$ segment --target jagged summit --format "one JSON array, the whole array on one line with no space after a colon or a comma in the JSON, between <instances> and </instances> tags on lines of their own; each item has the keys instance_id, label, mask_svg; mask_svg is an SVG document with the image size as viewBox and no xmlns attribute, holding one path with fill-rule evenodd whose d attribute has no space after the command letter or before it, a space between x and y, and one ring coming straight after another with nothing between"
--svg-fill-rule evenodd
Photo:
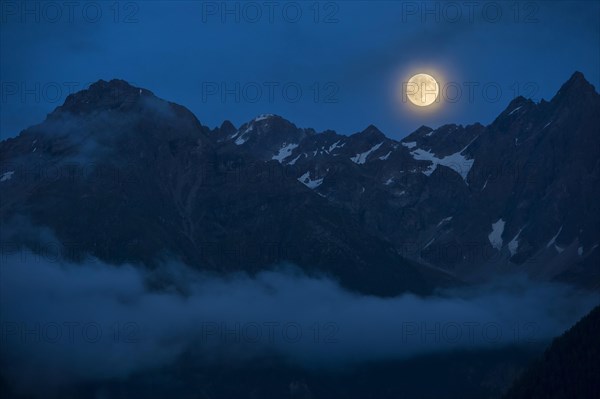
<instances>
[{"instance_id":1,"label":"jagged summit","mask_svg":"<svg viewBox=\"0 0 600 399\"><path fill-rule=\"evenodd\" d=\"M267 113L268 114L260 114L252 120L256 122L270 119L284 119L280 116L275 114L271 114Z\"/></svg>"},{"instance_id":2,"label":"jagged summit","mask_svg":"<svg viewBox=\"0 0 600 399\"><path fill-rule=\"evenodd\" d=\"M583 73L579 71L575 71L567 81L563 84L563 88L573 88L577 89L586 88L595 88L585 77Z\"/></svg>"},{"instance_id":3,"label":"jagged summit","mask_svg":"<svg viewBox=\"0 0 600 399\"><path fill-rule=\"evenodd\" d=\"M55 111L67 111L77 114L104 109L126 108L136 103L142 98L156 98L150 90L133 86L124 80L118 79L114 79L107 81L101 79L90 85L87 89L68 95L62 106L58 107Z\"/></svg>"},{"instance_id":4,"label":"jagged summit","mask_svg":"<svg viewBox=\"0 0 600 399\"><path fill-rule=\"evenodd\" d=\"M356 133L352 136L360 137L377 138L384 138L386 137L375 125L371 124L368 126L362 131L358 133Z\"/></svg>"},{"instance_id":5,"label":"jagged summit","mask_svg":"<svg viewBox=\"0 0 600 399\"><path fill-rule=\"evenodd\" d=\"M88 88L77 93L76 94L82 95L86 93L89 95L96 95L133 94L149 96L154 96L154 94L149 90L139 87L134 86L122 79L114 79L107 81L101 79L96 82L91 84Z\"/></svg>"},{"instance_id":6,"label":"jagged summit","mask_svg":"<svg viewBox=\"0 0 600 399\"><path fill-rule=\"evenodd\" d=\"M221 125L219 128L220 132L228 136L231 135L237 131L237 129L230 120L225 120Z\"/></svg>"},{"instance_id":7,"label":"jagged summit","mask_svg":"<svg viewBox=\"0 0 600 399\"><path fill-rule=\"evenodd\" d=\"M408 142L412 141L417 138L423 137L429 134L434 130L430 127L423 125L404 138L403 137L402 141L408 141Z\"/></svg>"},{"instance_id":8,"label":"jagged summit","mask_svg":"<svg viewBox=\"0 0 600 399\"><path fill-rule=\"evenodd\" d=\"M597 97L598 95L594 86L584 77L583 73L576 71L571 76L561 87L551 101L552 103L556 103L565 99L571 101L578 103L591 97Z\"/></svg>"},{"instance_id":9,"label":"jagged summit","mask_svg":"<svg viewBox=\"0 0 600 399\"><path fill-rule=\"evenodd\" d=\"M530 99L524 97L520 95L512 100L505 109L500 115L501 116L509 115L513 115L517 112L524 107L530 106L531 105L535 105L535 102Z\"/></svg>"},{"instance_id":10,"label":"jagged summit","mask_svg":"<svg viewBox=\"0 0 600 399\"><path fill-rule=\"evenodd\" d=\"M589 103L591 101L597 101L598 95L593 85L589 83L581 72L575 71L571 76L561 87L549 102L542 99L537 103L530 99L520 95L511 100L502 113L497 117L493 123L505 122L515 118L527 111L541 107L545 109L550 104L553 109L560 104L567 104L571 107L580 107L580 105Z\"/></svg>"},{"instance_id":11,"label":"jagged summit","mask_svg":"<svg viewBox=\"0 0 600 399\"><path fill-rule=\"evenodd\" d=\"M102 79L100 79L89 86L88 90L94 91L99 90L104 90L108 88L120 88L126 90L140 89L130 84L126 81L122 79L111 79L110 81L106 81Z\"/></svg>"}]
</instances>

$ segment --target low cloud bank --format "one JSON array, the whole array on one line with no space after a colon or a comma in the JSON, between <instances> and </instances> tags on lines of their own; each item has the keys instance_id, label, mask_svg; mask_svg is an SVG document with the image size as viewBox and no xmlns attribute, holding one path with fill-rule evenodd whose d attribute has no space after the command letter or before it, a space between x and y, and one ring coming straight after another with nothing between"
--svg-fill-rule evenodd
<instances>
[{"instance_id":1,"label":"low cloud bank","mask_svg":"<svg viewBox=\"0 0 600 399\"><path fill-rule=\"evenodd\" d=\"M333 281L307 277L291 266L282 266L279 270L263 272L254 277L241 274L219 278L198 273L180 264L172 263L150 272L129 266L115 267L95 260L86 264L72 264L16 254L3 257L0 273L1 366L5 378L20 391L28 393L51 392L53 388L80 382L126 377L134 373L169 365L184 353L193 353L199 362L237 364L268 354L280 356L290 362L307 367L336 367L365 361L401 358L456 349L499 348L505 345L544 342L560 334L600 302L598 293L582 292L565 285L529 281L523 277L514 277L491 284L446 291L430 297L407 295L391 298L365 296L346 291ZM162 286L160 291L147 288Z\"/></svg>"}]
</instances>

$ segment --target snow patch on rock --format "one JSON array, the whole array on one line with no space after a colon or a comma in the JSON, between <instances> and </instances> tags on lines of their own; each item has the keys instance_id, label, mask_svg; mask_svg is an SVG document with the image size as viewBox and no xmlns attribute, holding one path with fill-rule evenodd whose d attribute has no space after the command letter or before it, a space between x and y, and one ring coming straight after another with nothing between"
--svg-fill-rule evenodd
<instances>
[{"instance_id":1,"label":"snow patch on rock","mask_svg":"<svg viewBox=\"0 0 600 399\"><path fill-rule=\"evenodd\" d=\"M307 172L297 179L306 186L311 189L314 189L321 185L324 179L323 178L317 179L311 179L310 176L310 172Z\"/></svg>"},{"instance_id":2,"label":"snow patch on rock","mask_svg":"<svg viewBox=\"0 0 600 399\"><path fill-rule=\"evenodd\" d=\"M358 154L351 158L352 161L357 164L364 164L370 154L380 148L383 143L382 141L381 143L374 145L372 148L365 152Z\"/></svg>"},{"instance_id":3,"label":"snow patch on rock","mask_svg":"<svg viewBox=\"0 0 600 399\"><path fill-rule=\"evenodd\" d=\"M280 151L271 158L274 160L276 160L282 164L283 160L292 155L292 151L299 146L298 145L293 143L289 144L284 143L284 146L279 150Z\"/></svg>"},{"instance_id":4,"label":"snow patch on rock","mask_svg":"<svg viewBox=\"0 0 600 399\"><path fill-rule=\"evenodd\" d=\"M3 173L1 177L0 178L0 182L3 182L11 179L15 172L13 171L8 171L4 173Z\"/></svg>"},{"instance_id":5,"label":"snow patch on rock","mask_svg":"<svg viewBox=\"0 0 600 399\"><path fill-rule=\"evenodd\" d=\"M490 243L495 249L500 250L502 247L503 240L502 239L502 234L504 230L505 222L503 219L499 219L499 220L492 224L492 232L488 235L488 239Z\"/></svg>"}]
</instances>

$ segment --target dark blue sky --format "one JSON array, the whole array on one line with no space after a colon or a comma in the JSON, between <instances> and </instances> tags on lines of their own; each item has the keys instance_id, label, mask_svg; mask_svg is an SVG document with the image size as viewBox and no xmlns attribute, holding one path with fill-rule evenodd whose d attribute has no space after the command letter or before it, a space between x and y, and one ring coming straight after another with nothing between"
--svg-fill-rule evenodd
<instances>
[{"instance_id":1,"label":"dark blue sky","mask_svg":"<svg viewBox=\"0 0 600 399\"><path fill-rule=\"evenodd\" d=\"M435 127L445 123L490 123L518 93L536 100L550 98L575 70L580 70L597 89L600 81L600 6L598 2L418 2L229 2L225 7L223 2L72 2L72 9L63 2L3 1L0 13L1 138L15 136L21 129L39 122L71 92L99 79L121 78L191 109L203 124L213 127L228 119L238 126L261 113L278 113L300 126L351 134L373 123L389 136L399 139L423 124ZM429 112L418 112L397 98L400 84L414 72L431 72L442 84L443 101Z\"/></svg>"}]
</instances>

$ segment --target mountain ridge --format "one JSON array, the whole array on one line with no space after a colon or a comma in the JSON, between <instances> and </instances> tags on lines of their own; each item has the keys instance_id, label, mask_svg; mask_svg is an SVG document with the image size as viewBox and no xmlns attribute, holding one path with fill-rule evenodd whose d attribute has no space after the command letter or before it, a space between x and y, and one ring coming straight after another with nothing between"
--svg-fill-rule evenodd
<instances>
[{"instance_id":1,"label":"mountain ridge","mask_svg":"<svg viewBox=\"0 0 600 399\"><path fill-rule=\"evenodd\" d=\"M239 270L256 271L288 260L310 273L325 273L340 279L348 288L386 296L408 291L427 293L440 286L489 279L500 273L524 272L544 280L561 280L591 288L600 288L600 274L597 269L600 209L588 200L598 196L600 150L593 132L600 130L598 93L591 94L583 76L576 73L562 86L562 96L582 89L588 93L579 106L571 100L534 103L524 98L514 99L492 124L444 125L434 129L423 126L400 141L388 138L373 124L350 136L301 128L279 116L265 113L237 127L225 120L219 128L208 129L187 109L120 80L100 81L70 96L41 123L24 130L18 137L0 142L2 189L7 193L0 208L0 220L5 223L20 215L30 218L34 224L51 227L61 241L81 241L81 249L114 263L126 262L152 264L160 257L171 253L186 263L218 272ZM78 162L87 165L90 173L73 181L61 176L55 179L33 178L25 165L38 164L44 169L67 169ZM99 169L127 174L128 181L99 181ZM96 248L102 239L112 252L100 255ZM251 251L258 252L251 265L243 264ZM89 231L88 224L98 225L98 231ZM272 245L275 254L262 247ZM56 209L52 216L44 209Z\"/></svg>"}]
</instances>

